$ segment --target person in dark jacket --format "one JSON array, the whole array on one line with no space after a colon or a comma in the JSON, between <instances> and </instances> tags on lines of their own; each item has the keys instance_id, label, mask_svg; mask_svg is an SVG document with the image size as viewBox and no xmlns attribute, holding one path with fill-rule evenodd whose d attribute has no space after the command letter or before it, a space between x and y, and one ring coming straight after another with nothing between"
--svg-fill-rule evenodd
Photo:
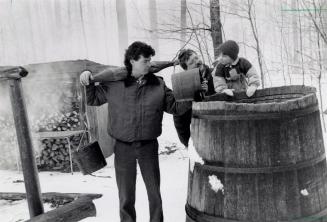
<instances>
[{"instance_id":1,"label":"person in dark jacket","mask_svg":"<svg viewBox=\"0 0 327 222\"><path fill-rule=\"evenodd\" d=\"M211 73L213 70L203 63L196 52L190 49L185 49L180 52L178 58L180 65L184 70L188 70L196 68L199 68L201 75L200 75L202 91L195 94L194 99L196 101L201 101L204 97L210 95L215 94L214 86L212 77ZM173 118L175 127L179 138L182 144L186 147L188 147L189 140L191 135L190 131L190 127L192 116L192 109L190 109L181 115L174 115Z\"/></svg>"},{"instance_id":2,"label":"person in dark jacket","mask_svg":"<svg viewBox=\"0 0 327 222\"><path fill-rule=\"evenodd\" d=\"M161 135L163 114L164 111L171 114L179 114L183 113L191 107L191 102L177 103L171 90L167 88L162 78L156 76L149 72L151 57L155 55L154 49L145 43L137 41L131 44L126 51L124 63L128 72L127 78L120 81L112 81L104 82L96 86L89 81L92 80L92 74L88 71L83 72L80 77L81 84L86 85L87 104L93 106L99 106L108 102L108 133L117 140L114 150L115 156L115 166L116 178L119 194L121 222L136 222L135 201L136 171L138 162L147 191L149 203L150 217L150 222L162 222L163 218L162 203L160 191L160 175L158 157L158 144L157 137Z\"/></svg>"}]
</instances>

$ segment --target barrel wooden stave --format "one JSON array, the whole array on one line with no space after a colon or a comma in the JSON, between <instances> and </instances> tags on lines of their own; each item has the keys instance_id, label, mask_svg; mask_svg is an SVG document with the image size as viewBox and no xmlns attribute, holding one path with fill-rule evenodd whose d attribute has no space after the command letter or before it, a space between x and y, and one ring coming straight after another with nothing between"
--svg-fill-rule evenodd
<instances>
[{"instance_id":1,"label":"barrel wooden stave","mask_svg":"<svg viewBox=\"0 0 327 222\"><path fill-rule=\"evenodd\" d=\"M194 118L192 121L193 143L201 157L207 161L212 162L224 162L226 166L253 167L278 166L288 164L292 164L314 158L324 154L324 146L322 138L322 132L316 129L320 127L319 111L305 116L292 119L256 121L248 121L244 120L238 121L216 121Z\"/></svg>"},{"instance_id":2,"label":"barrel wooden stave","mask_svg":"<svg viewBox=\"0 0 327 222\"><path fill-rule=\"evenodd\" d=\"M297 171L289 171L281 173L265 174L227 174L219 173L205 169L199 165L196 165L193 173L189 172L192 182L188 194L188 203L200 212L204 212L209 215L243 221L287 221L295 218L308 217L326 208L326 179L320 179L323 174L321 169L325 169L326 165L323 166L321 161L320 165ZM208 177L215 174L224 186L224 194L220 191L216 192L211 189ZM305 188L309 194L306 196L301 193Z\"/></svg>"},{"instance_id":3,"label":"barrel wooden stave","mask_svg":"<svg viewBox=\"0 0 327 222\"><path fill-rule=\"evenodd\" d=\"M196 164L193 173L189 172L189 186L187 203L192 207L201 212L221 218L227 218L239 221L281 221L304 217L309 217L327 208L327 201L326 160L322 160L311 165L298 169L290 169L284 172L243 174L218 172ZM325 155L319 112L315 111L303 114L271 119L247 120L216 120L201 118L193 118L191 127L194 145L201 157L208 163L218 165L222 164L226 167L238 167L242 168L273 167L300 163L320 157ZM270 89L266 93L258 92L263 96L271 93L280 105L268 104L260 109L248 109L248 113L256 113L272 111L291 112L317 106L317 100L312 96L313 88L293 87L290 96L282 96L274 94L288 93L286 88L276 90ZM193 104L193 114L226 115L231 114L223 110L226 108L235 114L243 112L241 104L222 102L218 103L212 102ZM215 193L210 187L208 180L208 175L216 175L222 182L224 186L224 193ZM295 97L302 95L303 101ZM193 221L189 216L187 221ZM246 104L247 108L253 104ZM255 104L258 108L261 104Z\"/></svg>"}]
</instances>

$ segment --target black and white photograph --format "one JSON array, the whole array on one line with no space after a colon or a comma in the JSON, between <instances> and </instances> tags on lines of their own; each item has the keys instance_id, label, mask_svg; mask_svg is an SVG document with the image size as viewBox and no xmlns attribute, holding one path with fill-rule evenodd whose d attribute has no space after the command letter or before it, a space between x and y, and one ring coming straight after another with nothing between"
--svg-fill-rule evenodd
<instances>
[{"instance_id":1,"label":"black and white photograph","mask_svg":"<svg viewBox=\"0 0 327 222\"><path fill-rule=\"evenodd\" d=\"M255 222L327 222L327 166L325 149L327 144L327 0L0 0L0 222Z\"/></svg>"}]
</instances>

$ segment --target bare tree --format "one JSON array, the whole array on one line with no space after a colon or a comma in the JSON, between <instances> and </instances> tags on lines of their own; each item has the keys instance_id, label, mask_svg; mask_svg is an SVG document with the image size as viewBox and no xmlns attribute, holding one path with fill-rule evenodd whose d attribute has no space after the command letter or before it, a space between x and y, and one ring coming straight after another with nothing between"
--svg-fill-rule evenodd
<instances>
[{"instance_id":1,"label":"bare tree","mask_svg":"<svg viewBox=\"0 0 327 222\"><path fill-rule=\"evenodd\" d=\"M79 0L79 7L81 19L82 27L83 36L84 44L86 52L86 56L87 58L89 53L88 52L87 41L85 28L85 24L83 12L83 9L81 0Z\"/></svg>"},{"instance_id":2,"label":"bare tree","mask_svg":"<svg viewBox=\"0 0 327 222\"><path fill-rule=\"evenodd\" d=\"M292 84L291 72L289 63L290 63L291 54L289 48L290 48L288 44L287 43L287 17L285 17L282 6L285 5L285 0L280 2L279 3L279 7L275 7L275 13L271 18L279 29L280 31L279 36L280 34L280 41L279 50L280 58L280 62L282 66L281 68L284 80L284 84L287 85L287 78L285 77L288 77L288 84Z\"/></svg>"},{"instance_id":3,"label":"bare tree","mask_svg":"<svg viewBox=\"0 0 327 222\"><path fill-rule=\"evenodd\" d=\"M247 0L247 11L248 19L251 25L251 27L252 33L256 43L256 51L259 65L261 76L262 87L264 88L265 86L265 78L263 70L263 61L260 43L258 30L257 28L256 21L254 3L253 5L254 0Z\"/></svg>"},{"instance_id":4,"label":"bare tree","mask_svg":"<svg viewBox=\"0 0 327 222\"><path fill-rule=\"evenodd\" d=\"M302 84L303 85L305 85L305 71L304 66L303 49L303 35L302 26L302 22L301 17L299 12L298 14L298 21L299 27L298 25L299 31L300 48L301 62L302 78L303 79ZM296 4L298 7L299 3L298 5L298 0L296 0Z\"/></svg>"},{"instance_id":5,"label":"bare tree","mask_svg":"<svg viewBox=\"0 0 327 222\"><path fill-rule=\"evenodd\" d=\"M117 18L118 28L119 46L119 53L121 60L120 60L121 62L124 54L124 52L128 45L128 31L127 20L126 7L125 0L116 0L116 6Z\"/></svg>"},{"instance_id":6,"label":"bare tree","mask_svg":"<svg viewBox=\"0 0 327 222\"><path fill-rule=\"evenodd\" d=\"M320 1L317 1L321 3L319 5L314 1L308 3L307 1L303 0L301 2L301 6L304 7L305 11L307 14L310 21L311 21L315 31L316 31L317 37L317 42L316 40L317 48L317 58L312 58L312 60L316 62L318 65L318 69L317 74L319 95L321 112L323 112L324 106L323 107L322 85L322 76L324 69L323 65L324 65L322 57L322 52L321 54L322 49L327 47L327 36L325 24L323 15L322 14L322 10L327 6ZM326 128L325 121L323 113L322 116L324 131L326 131Z\"/></svg>"},{"instance_id":7,"label":"bare tree","mask_svg":"<svg viewBox=\"0 0 327 222\"><path fill-rule=\"evenodd\" d=\"M157 11L157 7L156 0L149 0L149 4L150 22L150 33L151 43L155 50L156 50L156 54L159 55L159 43L157 34L156 30L158 29L158 24Z\"/></svg>"},{"instance_id":8,"label":"bare tree","mask_svg":"<svg viewBox=\"0 0 327 222\"><path fill-rule=\"evenodd\" d=\"M218 47L222 42L222 28L220 16L220 5L219 0L210 0L210 11L211 29L211 34L213 42L214 53L214 57L217 58L218 56Z\"/></svg>"},{"instance_id":9,"label":"bare tree","mask_svg":"<svg viewBox=\"0 0 327 222\"><path fill-rule=\"evenodd\" d=\"M323 67L322 69L322 57L321 52L322 51L318 50L318 61L319 67L318 82L319 92L320 102L320 106L321 112L323 111L323 107L322 90L322 83L321 83ZM321 46L320 38L321 40L321 38L318 32L317 31L317 43L319 50ZM325 122L324 115L322 115L324 131L326 131L326 127Z\"/></svg>"},{"instance_id":10,"label":"bare tree","mask_svg":"<svg viewBox=\"0 0 327 222\"><path fill-rule=\"evenodd\" d=\"M296 9L298 8L298 1L296 0L291 0L291 10L293 10L291 15L292 25L292 34L291 32L292 37L293 55L292 59L293 59L292 63L294 64L298 64L299 62L297 50L299 49L299 35L298 30L299 32L299 27L298 22L300 21L299 18L298 13L296 13Z\"/></svg>"},{"instance_id":11,"label":"bare tree","mask_svg":"<svg viewBox=\"0 0 327 222\"><path fill-rule=\"evenodd\" d=\"M327 7L326 6L326 4L324 4L316 5L318 4L314 1L312 1L311 4L304 0L301 1L303 2L301 2L309 16L316 30L319 34L321 38L327 46L327 34L326 30L327 30L325 26L326 26L325 18L321 15L321 11L324 10L323 6ZM314 10L314 12L320 12L318 18L312 13L312 9L309 7L312 6Z\"/></svg>"},{"instance_id":12,"label":"bare tree","mask_svg":"<svg viewBox=\"0 0 327 222\"><path fill-rule=\"evenodd\" d=\"M186 0L181 0L181 17L180 21L181 21L180 25L181 31L181 46L182 48L186 41L186 29L187 25L186 14L187 9L186 11L187 5Z\"/></svg>"},{"instance_id":13,"label":"bare tree","mask_svg":"<svg viewBox=\"0 0 327 222\"><path fill-rule=\"evenodd\" d=\"M246 43L243 44L245 44L256 51L259 68L261 76L261 81L263 89L264 88L266 84L265 83L265 75L264 68L263 68L265 64L262 51L261 50L261 44L258 30L257 26L256 13L255 9L254 0L245 0L247 1L242 1L242 4L235 4L234 11L232 12L223 12L225 13L248 21L250 25L253 38L255 42L255 46L252 46Z\"/></svg>"}]
</instances>

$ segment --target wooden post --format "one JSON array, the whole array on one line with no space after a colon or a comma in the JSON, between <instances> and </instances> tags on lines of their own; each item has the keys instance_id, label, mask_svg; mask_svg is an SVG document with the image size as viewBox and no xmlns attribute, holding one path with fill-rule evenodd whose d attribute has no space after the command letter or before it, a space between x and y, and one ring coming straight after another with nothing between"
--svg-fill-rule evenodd
<instances>
[{"instance_id":1,"label":"wooden post","mask_svg":"<svg viewBox=\"0 0 327 222\"><path fill-rule=\"evenodd\" d=\"M27 200L29 208L29 213L31 218L44 213L44 209L42 204L40 188L37 167L36 169L36 165L29 126L24 98L22 91L21 77L27 76L27 72L24 68L20 67L10 67L6 68L0 68L0 79L7 79L10 85L10 96L12 107L16 131L22 165L22 169L23 173Z\"/></svg>"}]
</instances>

